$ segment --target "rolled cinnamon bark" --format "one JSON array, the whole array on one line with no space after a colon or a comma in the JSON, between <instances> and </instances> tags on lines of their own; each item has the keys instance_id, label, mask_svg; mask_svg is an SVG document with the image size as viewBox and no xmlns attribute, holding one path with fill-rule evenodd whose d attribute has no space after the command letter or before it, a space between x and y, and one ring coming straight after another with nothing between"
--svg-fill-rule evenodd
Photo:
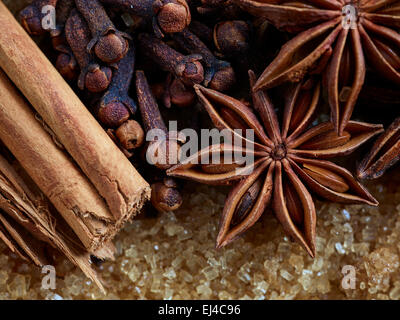
<instances>
[{"instance_id":1,"label":"rolled cinnamon bark","mask_svg":"<svg viewBox=\"0 0 400 320\"><path fill-rule=\"evenodd\" d=\"M146 181L141 177L129 161L115 145L105 132L85 107L73 91L15 19L2 2L0 2L0 66L30 102L89 179L106 202L114 217L116 227L118 228L138 212L144 203L150 196L150 188Z\"/></svg>"},{"instance_id":2,"label":"rolled cinnamon bark","mask_svg":"<svg viewBox=\"0 0 400 320\"><path fill-rule=\"evenodd\" d=\"M22 259L30 261L39 266L47 265L54 263L48 254L47 249L51 246L56 248L64 254L73 263L77 266L104 291L101 281L96 271L92 266L90 262L90 254L83 247L79 245L79 240L70 228L60 216L55 211L51 212L48 201L25 173L21 172L20 164L14 162L10 163L7 159L0 154L0 238L4 241L11 251L19 255Z\"/></svg>"},{"instance_id":3,"label":"rolled cinnamon bark","mask_svg":"<svg viewBox=\"0 0 400 320\"><path fill-rule=\"evenodd\" d=\"M75 232L85 247L92 251L98 248L113 231L113 217L106 204L97 191L75 164L71 160L66 153L57 147L50 136L35 117L32 110L4 73L0 69L0 139L7 147L34 181L48 198Z\"/></svg>"}]
</instances>

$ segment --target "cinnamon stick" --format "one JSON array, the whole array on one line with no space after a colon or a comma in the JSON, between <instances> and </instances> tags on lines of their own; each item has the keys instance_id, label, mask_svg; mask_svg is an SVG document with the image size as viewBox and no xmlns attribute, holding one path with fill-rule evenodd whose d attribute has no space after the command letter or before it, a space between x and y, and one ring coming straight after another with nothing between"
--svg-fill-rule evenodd
<instances>
[{"instance_id":1,"label":"cinnamon stick","mask_svg":"<svg viewBox=\"0 0 400 320\"><path fill-rule=\"evenodd\" d=\"M92 267L90 260L90 254L79 244L79 240L69 227L65 223L60 216L54 212L50 212L50 208L46 198L41 193L36 186L25 180L26 175L22 176L17 172L12 164L4 157L0 154L0 237L13 252L17 254L25 260L30 261L39 266L47 265L53 263L48 256L45 248L51 246L56 248L66 255L69 260L77 266L104 291L104 289L96 272Z\"/></svg>"},{"instance_id":2,"label":"cinnamon stick","mask_svg":"<svg viewBox=\"0 0 400 320\"><path fill-rule=\"evenodd\" d=\"M144 203L150 196L150 188L146 181L142 178L124 155L116 146L89 112L69 86L15 19L2 2L0 2L0 66L30 102L89 179L106 202L115 219L115 225L117 229L126 221L136 215Z\"/></svg>"},{"instance_id":3,"label":"cinnamon stick","mask_svg":"<svg viewBox=\"0 0 400 320\"><path fill-rule=\"evenodd\" d=\"M29 175L54 205L74 231L87 249L92 252L102 245L114 228L113 221L113 216L107 207L104 201L93 186L64 152L55 145L50 135L45 131L40 123L35 117L30 107L11 83L5 74L0 69L0 139L17 159Z\"/></svg>"}]
</instances>

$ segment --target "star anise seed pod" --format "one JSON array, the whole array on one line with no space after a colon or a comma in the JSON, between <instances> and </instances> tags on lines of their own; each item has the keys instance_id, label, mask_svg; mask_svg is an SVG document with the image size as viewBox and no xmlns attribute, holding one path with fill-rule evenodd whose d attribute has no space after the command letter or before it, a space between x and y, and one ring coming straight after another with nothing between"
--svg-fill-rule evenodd
<instances>
[{"instance_id":1,"label":"star anise seed pod","mask_svg":"<svg viewBox=\"0 0 400 320\"><path fill-rule=\"evenodd\" d=\"M397 118L381 136L376 141L370 151L357 168L357 176L361 179L374 179L383 175L385 171L395 164L400 158L400 118Z\"/></svg>"},{"instance_id":2,"label":"star anise seed pod","mask_svg":"<svg viewBox=\"0 0 400 320\"><path fill-rule=\"evenodd\" d=\"M239 139L240 143L233 145L221 143L202 150L167 171L169 175L192 180L207 184L235 184L229 194L223 211L220 229L217 241L217 247L223 247L248 230L260 217L271 202L273 211L288 235L302 245L311 257L315 257L316 217L316 210L310 191L314 192L322 197L331 201L347 203L364 203L375 206L379 203L347 170L331 162L321 159L348 154L373 136L383 131L382 126L350 121L345 128L343 136L338 136L330 122L325 122L308 128L320 96L320 83L310 86L308 82L295 85L286 102L283 118L283 124L281 129L270 98L262 91L253 93L253 109L233 98L196 84L195 89L200 100L218 129L226 129L234 136ZM196 160L208 158L227 151L240 154L254 155L254 162L246 165L238 162L215 164L202 164ZM254 142L235 131L238 127L254 130ZM255 82L254 73L250 72L251 84Z\"/></svg>"},{"instance_id":3,"label":"star anise seed pod","mask_svg":"<svg viewBox=\"0 0 400 320\"><path fill-rule=\"evenodd\" d=\"M253 90L267 89L288 81L295 82L301 81L306 74L323 73L333 122L338 133L342 134L350 118L364 81L366 72L366 62L382 76L400 85L400 35L398 31L400 27L400 0L300 0L296 1L284 0L235 0L243 9L256 16L264 18L278 29L299 34L284 45L278 55L271 64L267 67L254 86Z\"/></svg>"}]
</instances>

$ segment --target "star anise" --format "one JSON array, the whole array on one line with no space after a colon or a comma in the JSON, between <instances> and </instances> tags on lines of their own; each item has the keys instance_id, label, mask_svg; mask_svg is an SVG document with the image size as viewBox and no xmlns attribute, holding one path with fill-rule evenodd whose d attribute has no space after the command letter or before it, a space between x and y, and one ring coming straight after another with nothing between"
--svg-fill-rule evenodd
<instances>
[{"instance_id":1,"label":"star anise","mask_svg":"<svg viewBox=\"0 0 400 320\"><path fill-rule=\"evenodd\" d=\"M357 168L357 175L359 178L370 179L374 179L383 175L385 171L395 164L400 158L400 118L397 118L381 136L376 141L370 151Z\"/></svg>"},{"instance_id":2,"label":"star anise","mask_svg":"<svg viewBox=\"0 0 400 320\"><path fill-rule=\"evenodd\" d=\"M308 80L296 85L287 97L284 110L282 128L279 127L278 119L271 101L265 92L259 91L252 93L254 110L238 100L218 92L196 85L195 89L201 102L209 114L216 128L226 130L240 142L232 145L224 143L216 144L204 149L167 171L169 175L214 185L235 183L227 198L223 212L219 234L217 240L217 247L225 246L247 230L258 220L271 201L273 211L288 235L301 244L313 258L315 254L316 220L316 211L310 190L326 199L337 202L350 203L364 203L376 206L378 203L361 184L357 182L349 171L331 162L322 159L348 154L374 135L383 131L382 126L352 121L347 123L342 136L338 136L330 122L324 122L309 128L320 97L321 85L317 82ZM247 164L236 161L218 164L202 164L197 160L210 158L228 151L254 156L254 163ZM251 140L235 131L237 128L254 130L255 139ZM250 72L251 85L255 82L254 73Z\"/></svg>"},{"instance_id":3,"label":"star anise","mask_svg":"<svg viewBox=\"0 0 400 320\"><path fill-rule=\"evenodd\" d=\"M366 62L382 76L400 85L400 35L398 31L400 27L400 0L299 0L295 1L285 0L234 0L244 9L255 16L264 18L278 29L299 34L283 46L275 60L267 67L254 86L254 90L270 88L288 81L295 82L301 81L306 74L319 73L323 74L333 122L338 133L342 133L347 125L364 82L366 71Z\"/></svg>"}]
</instances>

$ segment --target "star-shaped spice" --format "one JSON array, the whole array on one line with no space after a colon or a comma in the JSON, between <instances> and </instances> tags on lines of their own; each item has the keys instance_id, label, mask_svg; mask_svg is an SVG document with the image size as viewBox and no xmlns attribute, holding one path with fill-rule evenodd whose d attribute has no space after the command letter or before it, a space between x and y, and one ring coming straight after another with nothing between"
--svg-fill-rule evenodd
<instances>
[{"instance_id":1,"label":"star-shaped spice","mask_svg":"<svg viewBox=\"0 0 400 320\"><path fill-rule=\"evenodd\" d=\"M309 128L320 97L321 85L317 82L309 80L296 85L287 97L283 117L283 124L280 129L277 115L267 94L262 91L253 93L253 109L238 100L218 92L196 85L195 89L200 100L209 114L214 124L219 130L226 129L236 140L236 144L219 143L202 150L167 171L169 175L192 180L207 184L235 184L226 200L216 247L225 246L247 230L257 221L271 202L273 211L288 235L301 244L311 256L315 257L316 217L316 209L311 195L311 191L328 200L346 203L363 203L374 205L379 204L361 184L357 182L349 171L323 158L345 155L351 152L371 137L383 131L382 126L350 121L344 129L342 136L338 136L330 122L324 122ZM221 154L228 151L238 154L254 155L254 163L247 164L239 162L202 164L199 159L210 159L216 154ZM255 138L253 141L235 131L235 129L253 129ZM255 75L250 72L251 85L255 83Z\"/></svg>"},{"instance_id":2,"label":"star-shaped spice","mask_svg":"<svg viewBox=\"0 0 400 320\"><path fill-rule=\"evenodd\" d=\"M302 0L298 1L280 0L234 0L245 10L258 17L262 17L279 29L298 34L286 43L272 63L267 67L254 86L253 90L266 89L288 81L295 82L301 81L306 74L319 73L323 74L332 116L332 120L338 133L342 133L347 125L364 82L366 71L366 63L382 76L400 85L400 35L398 31L400 27L400 0Z\"/></svg>"},{"instance_id":3,"label":"star-shaped spice","mask_svg":"<svg viewBox=\"0 0 400 320\"><path fill-rule=\"evenodd\" d=\"M357 176L362 179L374 179L383 175L385 171L395 164L400 158L400 118L397 118L375 142L370 151L359 165L357 169Z\"/></svg>"}]
</instances>

